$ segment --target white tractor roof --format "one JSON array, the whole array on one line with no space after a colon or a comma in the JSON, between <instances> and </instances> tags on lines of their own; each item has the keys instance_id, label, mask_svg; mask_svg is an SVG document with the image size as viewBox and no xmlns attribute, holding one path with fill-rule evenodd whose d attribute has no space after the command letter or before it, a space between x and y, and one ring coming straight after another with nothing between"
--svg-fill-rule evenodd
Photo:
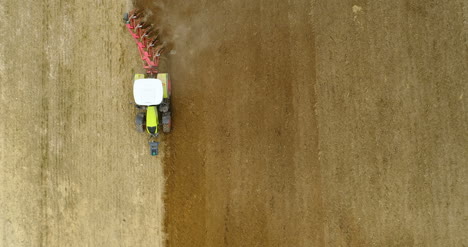
<instances>
[{"instance_id":1,"label":"white tractor roof","mask_svg":"<svg viewBox=\"0 0 468 247\"><path fill-rule=\"evenodd\" d=\"M139 105L145 106L158 105L162 102L163 98L163 86L161 80L157 79L136 79L134 83L133 91L135 103Z\"/></svg>"}]
</instances>

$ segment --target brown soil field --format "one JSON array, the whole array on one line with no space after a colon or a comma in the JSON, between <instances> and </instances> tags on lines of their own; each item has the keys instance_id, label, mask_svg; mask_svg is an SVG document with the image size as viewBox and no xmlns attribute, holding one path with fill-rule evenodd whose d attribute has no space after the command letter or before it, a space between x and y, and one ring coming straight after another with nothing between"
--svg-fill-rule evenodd
<instances>
[{"instance_id":1,"label":"brown soil field","mask_svg":"<svg viewBox=\"0 0 468 247\"><path fill-rule=\"evenodd\" d=\"M4 35L0 39L0 214L0 247L35 246L162 246L164 237L162 228L164 175L160 160L150 156L146 137L133 131L134 108L131 104L133 71L140 71L141 67L136 46L122 23L122 14L133 6L129 1L60 1L6 0L0 2L1 30Z\"/></svg>"},{"instance_id":2,"label":"brown soil field","mask_svg":"<svg viewBox=\"0 0 468 247\"><path fill-rule=\"evenodd\" d=\"M165 158L166 190L165 198L167 246L467 246L467 216L466 212L468 129L466 89L468 85L467 17L468 3L463 0L442 2L430 1L288 1L266 0L255 1L173 0L149 1L139 0L136 5L153 13L153 23L161 27L173 50L170 56L170 70L174 83L175 130L168 140L170 151Z\"/></svg>"},{"instance_id":3,"label":"brown soil field","mask_svg":"<svg viewBox=\"0 0 468 247\"><path fill-rule=\"evenodd\" d=\"M467 246L468 118L467 103L468 72L468 4L467 0L435 1L420 0L372 1L357 0L303 1L258 0L216 1L212 0L60 1L0 1L0 29L4 34L0 39L0 246ZM136 47L121 22L121 15L134 5L152 13L151 21L161 29L169 48L165 56L173 84L173 132L163 139L161 154L158 158L149 156L146 136L133 131L132 75L141 70Z\"/></svg>"}]
</instances>

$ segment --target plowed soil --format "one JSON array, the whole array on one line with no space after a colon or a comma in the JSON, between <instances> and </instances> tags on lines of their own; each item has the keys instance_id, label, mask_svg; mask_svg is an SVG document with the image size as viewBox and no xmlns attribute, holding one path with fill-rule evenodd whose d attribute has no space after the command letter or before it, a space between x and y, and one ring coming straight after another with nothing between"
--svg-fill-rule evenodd
<instances>
[{"instance_id":1,"label":"plowed soil","mask_svg":"<svg viewBox=\"0 0 468 247\"><path fill-rule=\"evenodd\" d=\"M467 2L462 0L440 3L432 1L261 1L163 0L159 1L138 1L138 5L154 14L152 21L161 28L173 50L169 60L174 83L175 129L169 140L170 154L165 158L166 188L165 206L167 211L165 222L168 246L462 246L467 244L466 204L468 132L466 89L468 85Z\"/></svg>"}]
</instances>

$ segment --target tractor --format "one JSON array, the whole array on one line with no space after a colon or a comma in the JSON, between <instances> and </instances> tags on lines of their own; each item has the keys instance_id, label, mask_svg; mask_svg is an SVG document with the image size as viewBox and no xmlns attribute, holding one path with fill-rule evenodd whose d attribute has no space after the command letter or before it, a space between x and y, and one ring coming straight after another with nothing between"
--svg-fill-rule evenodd
<instances>
[{"instance_id":1,"label":"tractor","mask_svg":"<svg viewBox=\"0 0 468 247\"><path fill-rule=\"evenodd\" d=\"M134 78L133 93L136 108L140 110L136 115L135 119L136 129L138 132L142 132L146 131L152 140L158 137L161 129L163 133L169 133L171 130L171 118L170 105L171 87L169 74L165 73L158 73L157 78L147 78L145 74L136 74ZM151 155L158 155L158 143L150 140L150 151Z\"/></svg>"},{"instance_id":2,"label":"tractor","mask_svg":"<svg viewBox=\"0 0 468 247\"><path fill-rule=\"evenodd\" d=\"M147 132L149 135L150 154L153 156L158 155L158 150L159 142L154 140L160 135L160 129L164 133L169 133L171 130L171 107L170 103L171 93L171 82L169 74L160 72L160 61L161 55L164 49L164 43L161 43L158 30L154 28L152 24L145 24L143 11L137 10L133 10L124 14L123 19L127 29L130 33L135 41L139 50L140 56L143 62L144 74L135 74L133 82L133 94L136 108L139 110L135 118L136 130L139 132Z\"/></svg>"}]
</instances>

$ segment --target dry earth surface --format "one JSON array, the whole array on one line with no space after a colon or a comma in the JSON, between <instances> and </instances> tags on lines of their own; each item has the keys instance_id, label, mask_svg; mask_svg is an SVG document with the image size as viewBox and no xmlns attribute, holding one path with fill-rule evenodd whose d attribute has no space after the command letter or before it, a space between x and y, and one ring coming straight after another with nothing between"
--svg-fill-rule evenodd
<instances>
[{"instance_id":1,"label":"dry earth surface","mask_svg":"<svg viewBox=\"0 0 468 247\"><path fill-rule=\"evenodd\" d=\"M322 1L237 0L233 1L200 0L192 1L173 0L149 1L141 0L136 3L154 14L153 22L161 27L173 49L170 66L174 84L175 130L169 139L170 153L165 159L166 187L166 214L165 223L168 246L467 246L467 213L468 120L467 115L468 59L468 2L464 0L443 1L409 0L385 1L342 0Z\"/></svg>"},{"instance_id":2,"label":"dry earth surface","mask_svg":"<svg viewBox=\"0 0 468 247\"><path fill-rule=\"evenodd\" d=\"M133 131L134 110L132 106L132 72L140 69L136 46L124 28L120 16L133 5L124 1L65 1L1 0L0 5L0 29L3 34L0 40L0 204L0 247L33 246L162 246L163 195L164 179L161 162L149 156L146 137Z\"/></svg>"},{"instance_id":3,"label":"dry earth surface","mask_svg":"<svg viewBox=\"0 0 468 247\"><path fill-rule=\"evenodd\" d=\"M172 48L168 69L173 79L174 131L165 143L164 171L160 161L149 156L145 137L134 132L132 122L134 111L131 106L131 77L140 67L135 46L120 22L121 13L131 8L131 3L120 1L21 1L5 0L0 3L2 37L0 44L0 246L449 246L467 246L467 219L468 115L467 108L468 66L468 2L464 0L441 1L411 0L382 1L349 0L313 1L247 0L225 1L204 0L138 1L134 4L153 12L153 22L162 27L164 36ZM165 190L164 206L160 199Z\"/></svg>"}]
</instances>

